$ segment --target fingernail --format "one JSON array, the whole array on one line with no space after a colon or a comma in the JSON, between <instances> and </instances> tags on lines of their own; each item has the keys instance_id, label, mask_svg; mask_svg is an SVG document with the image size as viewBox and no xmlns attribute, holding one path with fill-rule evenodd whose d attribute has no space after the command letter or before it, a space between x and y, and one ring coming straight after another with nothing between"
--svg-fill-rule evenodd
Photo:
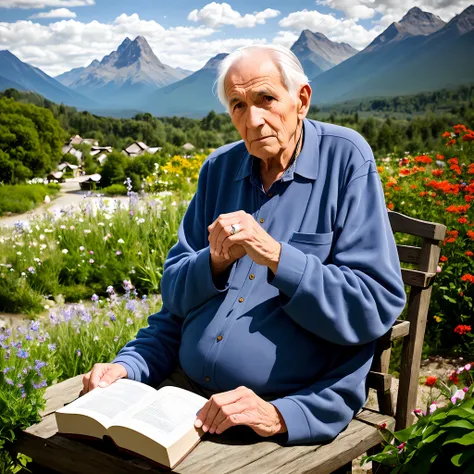
<instances>
[{"instance_id":1,"label":"fingernail","mask_svg":"<svg viewBox=\"0 0 474 474\"><path fill-rule=\"evenodd\" d=\"M99 382L98 386L100 387L104 387L107 386L107 382L103 381Z\"/></svg>"},{"instance_id":2,"label":"fingernail","mask_svg":"<svg viewBox=\"0 0 474 474\"><path fill-rule=\"evenodd\" d=\"M202 428L203 431L206 432L208 431L208 428L205 424Z\"/></svg>"},{"instance_id":3,"label":"fingernail","mask_svg":"<svg viewBox=\"0 0 474 474\"><path fill-rule=\"evenodd\" d=\"M202 422L201 420L196 420L194 424L195 427L197 428L201 428L203 423Z\"/></svg>"}]
</instances>

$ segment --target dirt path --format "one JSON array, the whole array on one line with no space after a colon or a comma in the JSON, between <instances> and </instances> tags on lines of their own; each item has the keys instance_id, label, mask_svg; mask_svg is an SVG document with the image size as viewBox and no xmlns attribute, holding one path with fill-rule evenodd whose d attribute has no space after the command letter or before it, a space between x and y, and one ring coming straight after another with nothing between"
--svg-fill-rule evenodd
<instances>
[{"instance_id":1,"label":"dirt path","mask_svg":"<svg viewBox=\"0 0 474 474\"><path fill-rule=\"evenodd\" d=\"M61 190L57 196L50 203L41 205L33 210L22 214L17 214L9 216L0 217L0 226L13 226L16 221L25 221L42 214L46 212L52 212L67 208L71 206L78 206L86 199L90 202L99 201L99 197L92 195L88 196L88 191L82 191L80 188L79 182L86 177L77 178L67 179L66 182L61 184ZM110 199L127 201L129 197L123 196L118 196Z\"/></svg>"}]
</instances>

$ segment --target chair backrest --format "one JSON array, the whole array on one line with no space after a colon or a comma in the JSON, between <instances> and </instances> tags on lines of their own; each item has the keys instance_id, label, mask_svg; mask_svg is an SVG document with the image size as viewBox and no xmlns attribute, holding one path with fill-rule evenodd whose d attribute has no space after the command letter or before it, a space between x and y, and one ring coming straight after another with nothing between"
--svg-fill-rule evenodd
<instances>
[{"instance_id":1,"label":"chair backrest","mask_svg":"<svg viewBox=\"0 0 474 474\"><path fill-rule=\"evenodd\" d=\"M414 423L412 412L416 407L419 374L424 336L433 282L435 277L440 253L439 243L445 239L446 225L416 219L388 210L392 231L414 235L422 239L420 247L404 245L397 245L398 254L402 267L402 275L404 283L409 286L406 319L397 321L389 332L378 340L376 354L367 381L368 387L376 389L380 412L396 417L396 430L402 429ZM388 374L391 352L392 341L400 337L404 337L400 368L400 379L395 413L391 384L393 378ZM416 269L403 268L403 263L412 264Z\"/></svg>"}]
</instances>

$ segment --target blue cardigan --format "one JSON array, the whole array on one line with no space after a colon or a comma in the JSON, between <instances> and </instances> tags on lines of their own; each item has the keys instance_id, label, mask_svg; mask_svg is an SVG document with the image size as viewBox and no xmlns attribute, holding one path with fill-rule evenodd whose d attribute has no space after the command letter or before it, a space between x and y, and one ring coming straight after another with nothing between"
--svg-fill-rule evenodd
<instances>
[{"instance_id":1,"label":"blue cardigan","mask_svg":"<svg viewBox=\"0 0 474 474\"><path fill-rule=\"evenodd\" d=\"M242 385L250 388L276 406L284 418L288 431L286 442L292 444L324 441L335 437L350 421L366 402L365 382L374 354L375 340L388 331L404 307L406 299L397 252L386 209L383 190L370 147L360 135L351 129L305 119L303 149L291 167L265 192L259 174L259 160L248 154L243 141L224 146L209 156L201 169L197 191L180 226L177 242L168 253L161 285L164 308L148 318L149 326L140 330L136 338L125 346L113 360L127 368L128 378L156 384L168 376L179 361L187 375L206 389L218 392L227 391ZM221 214L239 210L252 214L265 230L283 246L276 275L245 256L233 264L227 282L216 288L211 275L207 227Z\"/></svg>"}]
</instances>

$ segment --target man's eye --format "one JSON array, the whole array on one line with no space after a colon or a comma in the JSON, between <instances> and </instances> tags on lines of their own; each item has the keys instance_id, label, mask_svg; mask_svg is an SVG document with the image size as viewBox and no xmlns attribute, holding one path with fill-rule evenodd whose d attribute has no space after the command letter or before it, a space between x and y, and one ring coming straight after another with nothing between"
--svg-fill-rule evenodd
<instances>
[{"instance_id":1,"label":"man's eye","mask_svg":"<svg viewBox=\"0 0 474 474\"><path fill-rule=\"evenodd\" d=\"M275 98L271 96L267 95L265 95L264 98L265 102L269 102L268 103L273 101L274 99L275 101Z\"/></svg>"},{"instance_id":2,"label":"man's eye","mask_svg":"<svg viewBox=\"0 0 474 474\"><path fill-rule=\"evenodd\" d=\"M244 104L241 102L239 102L234 105L234 110L243 108Z\"/></svg>"}]
</instances>

